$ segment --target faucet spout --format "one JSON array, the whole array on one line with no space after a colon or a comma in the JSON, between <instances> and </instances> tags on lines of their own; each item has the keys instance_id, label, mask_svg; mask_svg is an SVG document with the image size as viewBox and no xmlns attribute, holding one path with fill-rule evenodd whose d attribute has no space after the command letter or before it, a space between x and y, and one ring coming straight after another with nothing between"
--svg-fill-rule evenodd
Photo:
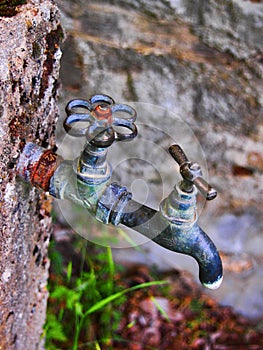
<instances>
[{"instance_id":1,"label":"faucet spout","mask_svg":"<svg viewBox=\"0 0 263 350\"><path fill-rule=\"evenodd\" d=\"M127 204L121 218L121 223L128 227L132 228L166 249L191 256L196 260L199 266L199 278L201 283L206 287L210 289L217 289L221 284L223 278L222 263L218 252L214 244L202 229L195 223L192 227L184 228L167 221L160 212L139 203L131 199Z\"/></svg>"},{"instance_id":2,"label":"faucet spout","mask_svg":"<svg viewBox=\"0 0 263 350\"><path fill-rule=\"evenodd\" d=\"M166 232L162 233L153 240L160 245L161 245L170 250L191 256L196 260L199 266L199 280L204 286L210 289L217 289L221 285L223 278L223 274L222 263L218 252L214 244L202 229L196 224L191 229L187 230L174 229L171 225ZM167 232L170 239L167 240Z\"/></svg>"}]
</instances>

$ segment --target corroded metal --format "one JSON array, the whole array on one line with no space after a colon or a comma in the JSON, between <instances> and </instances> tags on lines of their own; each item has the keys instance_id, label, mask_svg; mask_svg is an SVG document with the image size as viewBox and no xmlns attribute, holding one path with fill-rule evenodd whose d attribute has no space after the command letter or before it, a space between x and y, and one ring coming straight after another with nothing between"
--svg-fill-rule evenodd
<instances>
[{"instance_id":1,"label":"corroded metal","mask_svg":"<svg viewBox=\"0 0 263 350\"><path fill-rule=\"evenodd\" d=\"M23 152L20 156L19 161L17 167L17 171L20 177L24 179L26 182L30 182L34 186L42 189L45 191L49 191L50 181L61 159L59 156L50 150L47 150L33 143L27 143L24 148Z\"/></svg>"},{"instance_id":2,"label":"corroded metal","mask_svg":"<svg viewBox=\"0 0 263 350\"><path fill-rule=\"evenodd\" d=\"M75 160L73 166L76 173L79 179L88 184L92 186L94 184L100 184L106 182L110 179L112 174L112 170L111 166L107 160L107 148L102 148L96 147L88 143L87 143L83 152L81 153L80 157Z\"/></svg>"},{"instance_id":3,"label":"corroded metal","mask_svg":"<svg viewBox=\"0 0 263 350\"><path fill-rule=\"evenodd\" d=\"M106 95L93 95L89 100L81 100L77 99L69 102L66 107L66 112L67 116L63 124L66 132L73 136L85 136L87 139L87 143L83 151L77 161L74 165L77 176L88 184L99 184L107 181L111 176L111 167L106 158L107 154L107 149L114 141L126 141L131 140L137 136L137 129L134 123L137 115L135 110L130 106L123 104L116 104L112 98ZM116 127L121 127L130 131L123 133L114 129Z\"/></svg>"},{"instance_id":4,"label":"corroded metal","mask_svg":"<svg viewBox=\"0 0 263 350\"><path fill-rule=\"evenodd\" d=\"M189 226L189 221L186 226L184 217L180 228L179 219L174 225L173 221L169 221L162 215L161 211L157 211L144 205L131 200L127 204L123 211L122 217L120 222L126 226L134 229L166 249L191 256L196 260L199 266L199 278L201 283L206 287L210 289L217 289L221 284L223 277L222 263L218 252L214 244L202 229L195 223Z\"/></svg>"},{"instance_id":5,"label":"corroded metal","mask_svg":"<svg viewBox=\"0 0 263 350\"><path fill-rule=\"evenodd\" d=\"M57 199L67 199L89 210L89 212L95 216L97 220L105 224L111 223L115 225L119 224L123 210L127 203L131 198L131 193L127 191L126 187L121 186L116 183L105 182L98 184L94 183L92 184L88 184L78 179L75 172L71 161L64 161L57 168L51 180L50 184L49 193Z\"/></svg>"},{"instance_id":6,"label":"corroded metal","mask_svg":"<svg viewBox=\"0 0 263 350\"><path fill-rule=\"evenodd\" d=\"M186 192L192 192L193 188L193 185L195 185L202 195L208 200L214 199L217 195L217 191L203 179L202 174L201 168L198 163L194 163L190 162L181 147L177 144L176 144L169 147L169 152L174 159L180 167L180 172L183 178L181 185L182 190Z\"/></svg>"},{"instance_id":7,"label":"corroded metal","mask_svg":"<svg viewBox=\"0 0 263 350\"><path fill-rule=\"evenodd\" d=\"M199 266L199 277L202 284L211 289L215 289L219 287L222 281L223 275L221 259L215 246L208 236L204 232L196 223L197 219L196 197L197 191L194 187L191 192L186 192L178 185L176 185L170 195L161 202L159 212L132 200L126 206L123 211L121 219L121 223L136 230L151 239L158 244L172 251L189 255L193 257L197 262Z\"/></svg>"},{"instance_id":8,"label":"corroded metal","mask_svg":"<svg viewBox=\"0 0 263 350\"><path fill-rule=\"evenodd\" d=\"M97 184L89 185L78 178L74 170L72 161L63 161L58 167L55 172L50 182L49 193L58 199L67 199L87 209L92 213L95 214L98 202L108 184L107 182L101 184Z\"/></svg>"},{"instance_id":9,"label":"corroded metal","mask_svg":"<svg viewBox=\"0 0 263 350\"><path fill-rule=\"evenodd\" d=\"M126 187L121 186L116 183L111 183L105 190L98 202L95 215L98 220L106 224L111 223L115 225L119 225L122 215L123 211L126 206L127 202L132 199L132 194L128 191Z\"/></svg>"},{"instance_id":10,"label":"corroded metal","mask_svg":"<svg viewBox=\"0 0 263 350\"><path fill-rule=\"evenodd\" d=\"M18 174L26 181L49 192L53 196L60 199L68 199L85 208L101 222L114 225L123 224L134 229L160 245L170 250L192 256L199 265L199 277L202 284L211 289L217 289L222 281L222 263L216 247L210 239L197 224L196 196L197 192L196 188L208 199L214 199L217 193L202 177L200 166L196 163L191 163L179 145L173 145L169 148L169 152L179 165L183 180L175 186L170 195L161 202L159 212L132 200L132 195L127 188L111 182L111 167L107 160L108 147L115 141L132 140L138 133L135 125L136 113L132 107L120 104L116 104L112 98L106 95L94 95L88 100L72 100L66 107L67 117L64 123L65 130L75 136L87 136L87 142L83 151L77 159L73 161L61 160L52 152L30 143L26 145L20 157L17 169ZM113 126L123 126L132 132L127 134L115 131ZM128 119L115 116L115 112L123 112L129 115ZM77 125L81 122L81 126L77 129L72 126ZM83 127L83 122L87 122L89 124Z\"/></svg>"},{"instance_id":11,"label":"corroded metal","mask_svg":"<svg viewBox=\"0 0 263 350\"><path fill-rule=\"evenodd\" d=\"M197 220L196 194L197 192L195 187L192 192L185 192L181 189L179 185L176 185L173 190L168 197L163 200L160 204L160 211L162 215L168 222L177 227L183 229L187 229L193 226L193 225Z\"/></svg>"},{"instance_id":12,"label":"corroded metal","mask_svg":"<svg viewBox=\"0 0 263 350\"><path fill-rule=\"evenodd\" d=\"M136 119L137 113L131 106L124 104L116 104L112 98L106 95L93 95L89 100L81 100L77 99L69 102L66 107L67 117L63 123L65 130L73 136L86 136L89 143L97 147L108 147L115 141L122 141L131 140L137 136L137 129L134 123ZM113 127L120 127L130 130L128 133L124 133L120 132ZM84 126L79 126L79 122L86 123L88 124ZM119 116L121 112L122 117Z\"/></svg>"}]
</instances>

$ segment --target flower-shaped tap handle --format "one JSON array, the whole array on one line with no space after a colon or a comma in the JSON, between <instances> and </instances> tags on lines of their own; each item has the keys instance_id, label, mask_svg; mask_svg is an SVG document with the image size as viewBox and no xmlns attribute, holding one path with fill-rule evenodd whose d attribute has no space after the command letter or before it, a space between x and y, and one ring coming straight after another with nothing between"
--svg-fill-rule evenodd
<instances>
[{"instance_id":1,"label":"flower-shaped tap handle","mask_svg":"<svg viewBox=\"0 0 263 350\"><path fill-rule=\"evenodd\" d=\"M217 196L217 192L211 185L206 182L202 176L201 168L199 164L195 162L190 162L182 149L177 143L169 147L169 152L173 158L178 164L180 167L180 172L183 178L183 182L181 186L182 190L186 192L192 192L193 185L195 185L202 195L208 200L212 200Z\"/></svg>"},{"instance_id":2,"label":"flower-shaped tap handle","mask_svg":"<svg viewBox=\"0 0 263 350\"><path fill-rule=\"evenodd\" d=\"M134 123L137 115L135 109L128 105L124 104L115 104L115 101L109 96L102 94L94 95L88 100L76 99L69 102L66 107L66 112L67 116L64 122L64 128L69 135L80 137L85 135L89 143L97 147L107 148L115 141L124 141L131 140L137 136L137 129ZM125 129L128 129L128 132L121 132Z\"/></svg>"}]
</instances>

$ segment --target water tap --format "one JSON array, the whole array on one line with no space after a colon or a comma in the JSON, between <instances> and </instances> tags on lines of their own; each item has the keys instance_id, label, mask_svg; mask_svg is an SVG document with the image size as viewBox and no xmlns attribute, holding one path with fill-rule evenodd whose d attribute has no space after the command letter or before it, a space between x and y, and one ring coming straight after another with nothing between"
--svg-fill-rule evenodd
<instances>
[{"instance_id":1,"label":"water tap","mask_svg":"<svg viewBox=\"0 0 263 350\"><path fill-rule=\"evenodd\" d=\"M97 220L105 224L122 225L132 228L160 245L172 251L192 256L197 262L199 266L199 278L202 284L211 289L215 289L219 287L222 281L222 263L216 247L210 239L197 224L196 194L198 190L209 200L216 198L216 191L203 179L200 166L194 162L190 162L181 147L176 144L169 148L170 154L179 165L182 179L165 199L160 203L159 210L155 210L132 199L132 195L126 187L111 181L112 169L107 159L107 151L114 142L133 140L137 135L137 129L135 123L137 114L134 108L125 104L116 104L112 98L106 95L100 94L92 96L89 100L76 99L69 102L66 107L66 117L63 124L66 132L75 137L86 137L86 143L82 152L75 160L64 160L51 151L30 142L26 144L20 156L17 166L17 173L22 179L47 192L58 199L68 199L87 209Z\"/></svg>"}]
</instances>

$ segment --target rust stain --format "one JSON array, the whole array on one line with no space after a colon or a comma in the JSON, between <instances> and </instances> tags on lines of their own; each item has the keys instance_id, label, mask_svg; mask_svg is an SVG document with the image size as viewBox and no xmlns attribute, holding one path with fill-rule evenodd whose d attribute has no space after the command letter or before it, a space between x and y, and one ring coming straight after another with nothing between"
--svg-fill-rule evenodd
<instances>
[{"instance_id":1,"label":"rust stain","mask_svg":"<svg viewBox=\"0 0 263 350\"><path fill-rule=\"evenodd\" d=\"M234 164L232 167L232 174L235 176L242 176L240 177L252 176L254 174L254 170L249 167L242 166Z\"/></svg>"},{"instance_id":2,"label":"rust stain","mask_svg":"<svg viewBox=\"0 0 263 350\"><path fill-rule=\"evenodd\" d=\"M25 138L25 136L31 132L31 129L28 124L29 122L29 117L24 113L20 114L22 115L15 115L9 123L9 128L10 132L11 140L14 141L18 138Z\"/></svg>"},{"instance_id":3,"label":"rust stain","mask_svg":"<svg viewBox=\"0 0 263 350\"><path fill-rule=\"evenodd\" d=\"M103 121L107 122L108 125L111 125L113 122L113 118L111 110L108 106L103 106L99 105L95 107L94 111L94 115L97 120Z\"/></svg>"},{"instance_id":4,"label":"rust stain","mask_svg":"<svg viewBox=\"0 0 263 350\"><path fill-rule=\"evenodd\" d=\"M54 57L56 52L59 48L59 45L63 38L64 33L62 27L58 26L59 27L55 30L47 34L46 39L46 45L45 49L46 59L44 62L43 67L43 74L41 80L41 84L40 88L39 97L41 99L43 98L47 89L49 85L49 78L52 74L54 66L55 59ZM32 54L36 54L35 50Z\"/></svg>"},{"instance_id":5,"label":"rust stain","mask_svg":"<svg viewBox=\"0 0 263 350\"><path fill-rule=\"evenodd\" d=\"M59 159L59 157L54 153L50 150L44 151L40 158L32 167L31 173L30 174L30 178L31 184L37 187L39 187L48 192L49 188L50 181L58 165Z\"/></svg>"}]
</instances>

